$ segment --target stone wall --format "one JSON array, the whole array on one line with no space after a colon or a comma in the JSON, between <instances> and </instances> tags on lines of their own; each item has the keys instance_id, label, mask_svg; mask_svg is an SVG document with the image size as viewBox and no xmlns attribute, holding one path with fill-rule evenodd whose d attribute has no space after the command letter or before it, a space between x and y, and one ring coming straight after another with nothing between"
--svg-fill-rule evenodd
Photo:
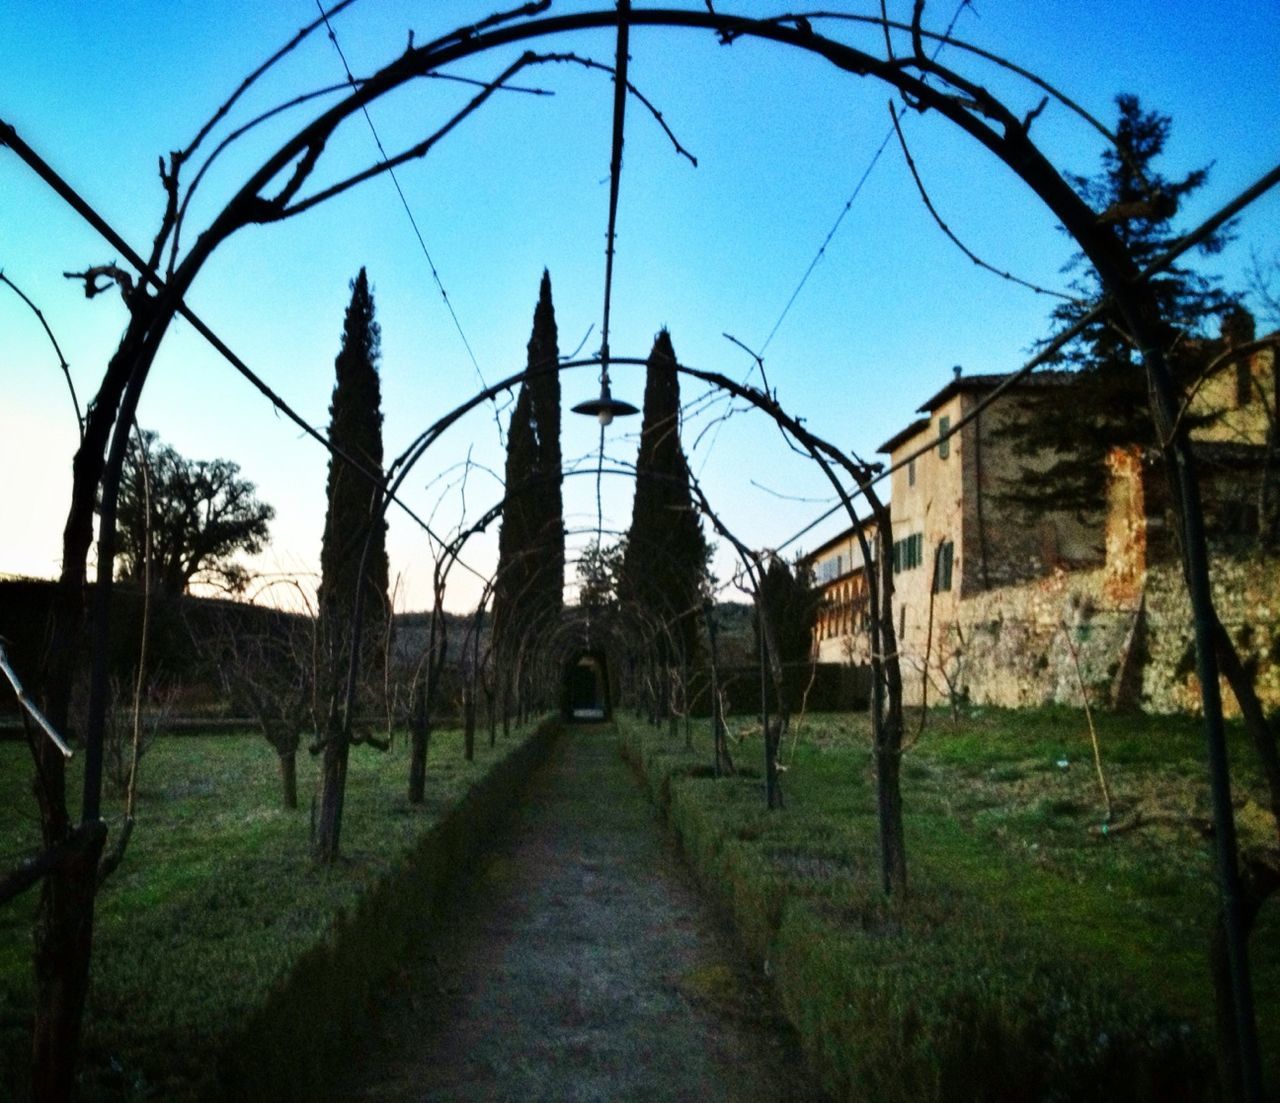
<instances>
[{"instance_id":1,"label":"stone wall","mask_svg":"<svg viewBox=\"0 0 1280 1103\"><path fill-rule=\"evenodd\" d=\"M1247 669L1252 671L1264 709L1280 709L1280 560L1273 558L1218 557L1213 564L1211 579L1215 606ZM1171 565L1150 570L1147 583L1147 619L1141 695L1143 709L1154 712L1198 711L1200 706L1199 682L1195 673L1190 608L1179 566ZM1229 715L1238 713L1236 701L1224 684L1224 701Z\"/></svg>"},{"instance_id":2,"label":"stone wall","mask_svg":"<svg viewBox=\"0 0 1280 1103\"><path fill-rule=\"evenodd\" d=\"M1080 707L1085 692L1096 707L1137 707L1154 713L1197 712L1201 695L1195 670L1190 609L1178 564L1151 566L1134 601L1117 601L1104 570L1059 572L1035 582L990 591L962 601L957 620L937 624L928 661L928 699L939 704L953 691L974 704L1017 707L1056 703ZM1218 557L1213 568L1214 597L1219 614L1255 679L1265 708L1280 708L1280 563L1273 559ZM909 703L919 703L923 687L924 655L904 651L904 675ZM1239 709L1224 681L1224 702L1229 716Z\"/></svg>"}]
</instances>

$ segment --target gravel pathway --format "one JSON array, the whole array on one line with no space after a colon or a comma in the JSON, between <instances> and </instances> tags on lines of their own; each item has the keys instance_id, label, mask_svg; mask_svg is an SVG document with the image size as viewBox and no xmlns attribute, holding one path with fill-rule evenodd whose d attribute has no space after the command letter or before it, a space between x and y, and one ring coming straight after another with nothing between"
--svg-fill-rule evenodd
<instances>
[{"instance_id":1,"label":"gravel pathway","mask_svg":"<svg viewBox=\"0 0 1280 1103\"><path fill-rule=\"evenodd\" d=\"M684 1101L740 1103L819 1100L793 1041L718 917L701 901L645 797L620 757L612 727L573 728L561 738L503 838L444 917L440 932L424 959L407 965L377 1011L379 1028L340 1097L373 1101Z\"/></svg>"}]
</instances>

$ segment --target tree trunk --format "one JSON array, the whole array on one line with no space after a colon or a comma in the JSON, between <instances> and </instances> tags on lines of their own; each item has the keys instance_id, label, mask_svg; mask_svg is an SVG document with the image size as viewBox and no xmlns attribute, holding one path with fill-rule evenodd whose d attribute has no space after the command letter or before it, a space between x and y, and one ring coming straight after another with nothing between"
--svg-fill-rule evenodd
<instances>
[{"instance_id":1,"label":"tree trunk","mask_svg":"<svg viewBox=\"0 0 1280 1103\"><path fill-rule=\"evenodd\" d=\"M1218 1076L1229 1100L1242 1100L1247 1098L1243 1083L1236 1008L1232 986L1226 927L1223 913L1220 908L1211 936L1210 951L1210 964L1215 996L1215 1004ZM1245 865L1241 876L1241 936L1247 944L1259 913L1267 898L1280 889L1280 871L1254 861Z\"/></svg>"},{"instance_id":2,"label":"tree trunk","mask_svg":"<svg viewBox=\"0 0 1280 1103\"><path fill-rule=\"evenodd\" d=\"M298 809L296 750L278 752L278 759L282 790L283 807L287 810L292 811Z\"/></svg>"},{"instance_id":3,"label":"tree trunk","mask_svg":"<svg viewBox=\"0 0 1280 1103\"><path fill-rule=\"evenodd\" d=\"M683 713L683 720L686 750L692 750L692 735L688 688L689 682L689 675L687 657L682 650L681 661L681 705Z\"/></svg>"},{"instance_id":4,"label":"tree trunk","mask_svg":"<svg viewBox=\"0 0 1280 1103\"><path fill-rule=\"evenodd\" d=\"M464 689L463 698L464 742L464 757L467 762L473 762L475 758L476 707L474 690L469 687Z\"/></svg>"},{"instance_id":5,"label":"tree trunk","mask_svg":"<svg viewBox=\"0 0 1280 1103\"><path fill-rule=\"evenodd\" d=\"M777 752L788 717L786 695L772 623L757 588L756 595L761 721L765 760L766 807L771 810L782 809L783 801L777 764ZM772 680L778 707L776 719L770 717L768 693Z\"/></svg>"},{"instance_id":6,"label":"tree trunk","mask_svg":"<svg viewBox=\"0 0 1280 1103\"><path fill-rule=\"evenodd\" d=\"M892 532L887 512L877 504L877 539L882 540L879 559L881 594L880 645L883 649L884 711L878 730L875 746L878 814L883 888L887 895L905 895L907 885L906 856L900 778L904 718L902 681L897 639L893 623L893 584L891 548L887 545Z\"/></svg>"},{"instance_id":7,"label":"tree trunk","mask_svg":"<svg viewBox=\"0 0 1280 1103\"><path fill-rule=\"evenodd\" d=\"M767 807L771 810L781 809L784 805L779 774L777 767L779 747L785 722L784 718L781 714L765 722L766 787Z\"/></svg>"},{"instance_id":8,"label":"tree trunk","mask_svg":"<svg viewBox=\"0 0 1280 1103\"><path fill-rule=\"evenodd\" d=\"M678 719L675 703L676 685L675 668L668 663L666 667L665 690L665 711L667 720L668 738L674 739L677 733Z\"/></svg>"},{"instance_id":9,"label":"tree trunk","mask_svg":"<svg viewBox=\"0 0 1280 1103\"><path fill-rule=\"evenodd\" d=\"M425 793L425 775L430 733L430 722L427 710L424 691L419 689L413 712L413 718L411 728L411 753L408 796L409 802L415 804L423 804Z\"/></svg>"},{"instance_id":10,"label":"tree trunk","mask_svg":"<svg viewBox=\"0 0 1280 1103\"><path fill-rule=\"evenodd\" d=\"M718 679L718 664L717 631L715 624L709 620L708 625L709 648L710 652L709 665L711 704L711 717L713 740L714 776L718 778L722 776L723 768L721 753L722 727Z\"/></svg>"},{"instance_id":11,"label":"tree trunk","mask_svg":"<svg viewBox=\"0 0 1280 1103\"><path fill-rule=\"evenodd\" d=\"M341 827L345 796L345 785L349 753L349 742L346 734L339 725L333 724L323 756L320 805L313 847L313 857L323 863L332 863L339 857Z\"/></svg>"},{"instance_id":12,"label":"tree trunk","mask_svg":"<svg viewBox=\"0 0 1280 1103\"><path fill-rule=\"evenodd\" d=\"M36 1005L34 1019L32 1059L32 1098L43 1103L64 1103L72 1098L82 1019L89 978L98 865L106 836L106 828L100 821L84 832L66 858L47 875L42 886L40 914L35 933Z\"/></svg>"},{"instance_id":13,"label":"tree trunk","mask_svg":"<svg viewBox=\"0 0 1280 1103\"><path fill-rule=\"evenodd\" d=\"M903 896L906 890L907 876L902 803L900 785L901 751L901 728L897 727L897 739L886 738L875 754L876 772L878 825L881 859L882 886L885 894ZM885 725L886 735L891 735L895 725L891 721Z\"/></svg>"}]
</instances>

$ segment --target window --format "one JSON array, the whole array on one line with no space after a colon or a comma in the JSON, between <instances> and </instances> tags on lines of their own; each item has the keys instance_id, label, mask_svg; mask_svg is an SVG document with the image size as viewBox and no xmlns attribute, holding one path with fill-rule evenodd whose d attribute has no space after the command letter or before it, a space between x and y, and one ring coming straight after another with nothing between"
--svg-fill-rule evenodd
<instances>
[{"instance_id":1,"label":"window","mask_svg":"<svg viewBox=\"0 0 1280 1103\"><path fill-rule=\"evenodd\" d=\"M1236 362L1235 372L1236 407L1248 406L1254 399L1252 367L1249 357L1242 357Z\"/></svg>"},{"instance_id":2,"label":"window","mask_svg":"<svg viewBox=\"0 0 1280 1103\"><path fill-rule=\"evenodd\" d=\"M948 458L950 451L950 439L947 435L950 430L950 416L941 416L939 419L939 435L940 439L938 449L939 458L944 460Z\"/></svg>"},{"instance_id":3,"label":"window","mask_svg":"<svg viewBox=\"0 0 1280 1103\"><path fill-rule=\"evenodd\" d=\"M907 474L908 472L908 485L913 487L916 483L916 467L915 460L913 459L908 462Z\"/></svg>"},{"instance_id":4,"label":"window","mask_svg":"<svg viewBox=\"0 0 1280 1103\"><path fill-rule=\"evenodd\" d=\"M920 566L923 560L923 533L915 533L893 543L893 568L895 574Z\"/></svg>"},{"instance_id":5,"label":"window","mask_svg":"<svg viewBox=\"0 0 1280 1103\"><path fill-rule=\"evenodd\" d=\"M818 564L817 577L818 582L823 584L831 582L843 574L845 567L843 555L839 554L833 557L829 557Z\"/></svg>"},{"instance_id":6,"label":"window","mask_svg":"<svg viewBox=\"0 0 1280 1103\"><path fill-rule=\"evenodd\" d=\"M949 592L952 587L954 552L954 541L947 541L939 546L935 562L933 589L934 593Z\"/></svg>"}]
</instances>

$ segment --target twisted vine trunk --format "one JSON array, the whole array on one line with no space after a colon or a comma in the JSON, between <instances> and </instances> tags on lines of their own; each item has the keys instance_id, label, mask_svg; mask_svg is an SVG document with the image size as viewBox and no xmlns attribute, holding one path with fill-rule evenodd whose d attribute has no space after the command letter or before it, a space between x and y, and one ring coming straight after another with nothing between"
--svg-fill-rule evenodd
<instances>
[{"instance_id":1,"label":"twisted vine trunk","mask_svg":"<svg viewBox=\"0 0 1280 1103\"><path fill-rule=\"evenodd\" d=\"M413 703L411 725L411 748L408 793L409 802L415 804L423 803L425 794L425 774L430 735L430 722L427 701L427 691L420 686L415 688L415 698Z\"/></svg>"},{"instance_id":2,"label":"twisted vine trunk","mask_svg":"<svg viewBox=\"0 0 1280 1103\"><path fill-rule=\"evenodd\" d=\"M322 761L320 804L314 827L312 855L317 861L327 864L336 861L339 855L342 820L345 801L346 778L350 746L348 737L342 724L331 719Z\"/></svg>"},{"instance_id":3,"label":"twisted vine trunk","mask_svg":"<svg viewBox=\"0 0 1280 1103\"><path fill-rule=\"evenodd\" d=\"M36 929L34 958L37 994L33 1039L32 1087L34 1100L62 1103L72 1098L82 1020L89 977L98 868L106 838L106 827L99 821L86 830L75 832L68 839L70 846L63 860L47 875L42 885L39 920Z\"/></svg>"},{"instance_id":4,"label":"twisted vine trunk","mask_svg":"<svg viewBox=\"0 0 1280 1103\"><path fill-rule=\"evenodd\" d=\"M282 798L284 809L291 811L298 809L297 771L297 761L296 750L278 752L278 761L282 790Z\"/></svg>"}]
</instances>

